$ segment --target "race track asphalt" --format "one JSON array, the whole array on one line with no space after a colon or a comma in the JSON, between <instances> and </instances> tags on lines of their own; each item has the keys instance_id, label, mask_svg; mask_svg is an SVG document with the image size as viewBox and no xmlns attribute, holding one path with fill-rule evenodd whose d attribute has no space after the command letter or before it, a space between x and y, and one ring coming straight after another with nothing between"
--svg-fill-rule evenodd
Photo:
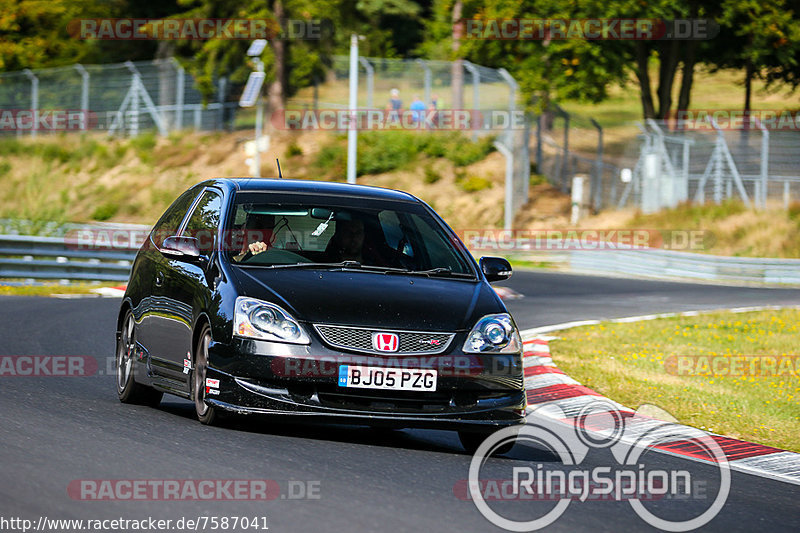
<instances>
[{"instance_id":1,"label":"race track asphalt","mask_svg":"<svg viewBox=\"0 0 800 533\"><path fill-rule=\"evenodd\" d=\"M223 427L205 427L193 419L193 405L177 398L166 398L158 408L123 405L117 400L113 380L114 325L119 299L73 299L2 297L0 303L0 355L86 355L99 360L99 372L87 377L1 377L0 382L0 470L0 518L128 518L265 517L270 531L500 531L480 514L471 501L457 498L457 488L467 477L471 457L463 452L454 433L442 431L382 431L359 427L292 424L248 417L229 422ZM521 328L582 319L620 317L655 312L761 305L794 305L800 303L800 289L756 289L519 271L505 284L525 296L507 303ZM282 496L268 502L226 501L83 501L67 491L70 481L92 479L188 479L270 479L280 484ZM800 486L733 472L730 495L722 511L702 530L723 532L746 531L800 531ZM627 502L574 502L547 531L644 531L655 530L636 515ZM667 470L686 470L702 482L695 498L665 499L647 504L661 515L674 518L699 514L715 493L717 472L710 466L658 454L649 464ZM508 478L511 466L541 464L548 470L561 466L553 455L518 445L508 458L491 458L486 468ZM312 481L319 492L319 499L289 499L288 483ZM541 515L542 504L506 504L509 516L530 519ZM597 450L584 465L588 467L616 464L610 453Z\"/></svg>"}]
</instances>

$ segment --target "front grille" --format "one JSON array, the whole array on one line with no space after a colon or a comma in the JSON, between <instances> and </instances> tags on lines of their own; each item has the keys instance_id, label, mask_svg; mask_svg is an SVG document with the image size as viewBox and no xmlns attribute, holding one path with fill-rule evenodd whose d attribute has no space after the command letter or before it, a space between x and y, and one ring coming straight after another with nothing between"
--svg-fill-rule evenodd
<instances>
[{"instance_id":1,"label":"front grille","mask_svg":"<svg viewBox=\"0 0 800 533\"><path fill-rule=\"evenodd\" d=\"M434 354L443 353L448 347L455 334L436 332L423 332L360 328L344 326L320 325L314 325L317 331L326 343L335 348L360 352L391 355ZM394 333L398 335L398 350L394 352L386 352L375 350L372 345L372 333Z\"/></svg>"}]
</instances>

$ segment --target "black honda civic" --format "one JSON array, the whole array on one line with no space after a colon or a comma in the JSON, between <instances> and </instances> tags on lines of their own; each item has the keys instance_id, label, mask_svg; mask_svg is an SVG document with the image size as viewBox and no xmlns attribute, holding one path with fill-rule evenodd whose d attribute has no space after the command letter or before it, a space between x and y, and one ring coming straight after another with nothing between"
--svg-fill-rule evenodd
<instances>
[{"instance_id":1,"label":"black honda civic","mask_svg":"<svg viewBox=\"0 0 800 533\"><path fill-rule=\"evenodd\" d=\"M244 178L207 180L185 191L164 213L137 254L118 318L116 364L118 397L125 403L159 404L164 392L193 400L199 421L210 425L224 413L279 415L374 426L456 429L465 448L473 451L487 434L499 428L522 423L526 407L521 356L522 344L516 324L488 282L506 279L512 272L506 259L484 257L477 264L456 234L428 205L410 194L376 187L294 180Z\"/></svg>"}]
</instances>

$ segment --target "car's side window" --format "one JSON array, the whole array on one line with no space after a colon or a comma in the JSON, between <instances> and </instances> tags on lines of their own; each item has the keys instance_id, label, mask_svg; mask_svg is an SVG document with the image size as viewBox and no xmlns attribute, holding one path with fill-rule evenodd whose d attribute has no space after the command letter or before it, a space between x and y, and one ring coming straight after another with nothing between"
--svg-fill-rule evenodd
<instances>
[{"instance_id":1,"label":"car's side window","mask_svg":"<svg viewBox=\"0 0 800 533\"><path fill-rule=\"evenodd\" d=\"M213 252L220 221L220 212L222 204L222 196L213 190L206 190L201 197L187 222L183 235L194 237L198 240L198 246L202 252L208 254Z\"/></svg>"},{"instance_id":2,"label":"car's side window","mask_svg":"<svg viewBox=\"0 0 800 533\"><path fill-rule=\"evenodd\" d=\"M197 195L197 189L192 189L187 191L177 198L161 217L154 227L152 234L153 241L156 246L160 247L165 239L170 236L176 235L180 227L182 221Z\"/></svg>"}]
</instances>

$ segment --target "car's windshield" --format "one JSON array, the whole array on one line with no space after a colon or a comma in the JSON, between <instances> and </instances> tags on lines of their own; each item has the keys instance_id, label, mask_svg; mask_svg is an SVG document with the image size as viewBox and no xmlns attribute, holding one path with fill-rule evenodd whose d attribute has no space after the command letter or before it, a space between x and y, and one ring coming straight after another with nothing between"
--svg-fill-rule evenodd
<instances>
[{"instance_id":1,"label":"car's windshield","mask_svg":"<svg viewBox=\"0 0 800 533\"><path fill-rule=\"evenodd\" d=\"M236 197L227 230L231 262L241 265L269 267L312 267L316 265L379 268L394 272L408 271L439 275L474 275L469 259L438 221L420 204L397 202L384 202L310 197L306 200L262 193L239 193Z\"/></svg>"}]
</instances>

